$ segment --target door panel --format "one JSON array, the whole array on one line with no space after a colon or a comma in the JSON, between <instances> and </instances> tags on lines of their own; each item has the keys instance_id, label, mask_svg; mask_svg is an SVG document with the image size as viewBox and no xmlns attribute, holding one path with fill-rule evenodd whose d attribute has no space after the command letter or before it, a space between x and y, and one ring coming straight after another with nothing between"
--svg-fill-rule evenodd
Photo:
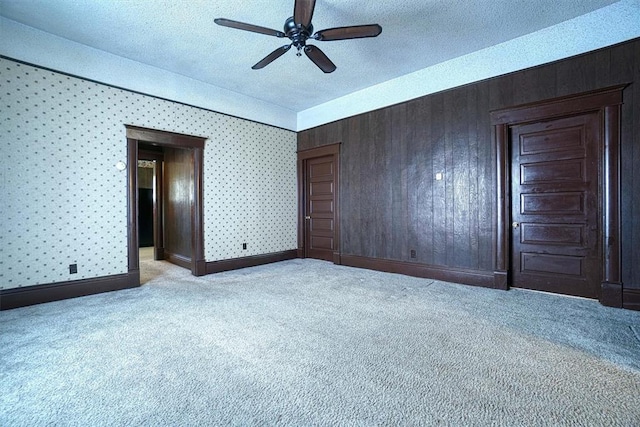
<instances>
[{"instance_id":1,"label":"door panel","mask_svg":"<svg viewBox=\"0 0 640 427\"><path fill-rule=\"evenodd\" d=\"M334 155L306 159L305 179L305 257L327 260L332 261L335 248L335 166Z\"/></svg>"},{"instance_id":2,"label":"door panel","mask_svg":"<svg viewBox=\"0 0 640 427\"><path fill-rule=\"evenodd\" d=\"M526 244L567 245L582 246L584 243L584 226L580 225L560 224L534 224L526 223L520 225L521 243Z\"/></svg>"},{"instance_id":3,"label":"door panel","mask_svg":"<svg viewBox=\"0 0 640 427\"><path fill-rule=\"evenodd\" d=\"M561 192L557 193L537 194L520 194L521 202L521 214L571 215L580 215L584 214L584 194L581 192Z\"/></svg>"},{"instance_id":4,"label":"door panel","mask_svg":"<svg viewBox=\"0 0 640 427\"><path fill-rule=\"evenodd\" d=\"M598 183L597 149L600 145L599 116L596 112L582 115L510 127L512 166L512 256L513 286L594 298L598 297L601 272L599 252Z\"/></svg>"},{"instance_id":5,"label":"door panel","mask_svg":"<svg viewBox=\"0 0 640 427\"><path fill-rule=\"evenodd\" d=\"M583 159L576 159L574 160L556 161L533 164L527 164L521 165L521 176L523 184L532 184L550 182L580 182L584 181L586 164Z\"/></svg>"}]
</instances>

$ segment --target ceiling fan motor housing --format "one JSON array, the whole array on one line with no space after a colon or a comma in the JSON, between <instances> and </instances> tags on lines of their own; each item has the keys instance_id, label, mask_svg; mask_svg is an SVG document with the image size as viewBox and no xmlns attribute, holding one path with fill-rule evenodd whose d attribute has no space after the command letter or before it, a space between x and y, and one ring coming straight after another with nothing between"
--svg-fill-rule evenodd
<instances>
[{"instance_id":1,"label":"ceiling fan motor housing","mask_svg":"<svg viewBox=\"0 0 640 427\"><path fill-rule=\"evenodd\" d=\"M306 41L313 33L313 25L311 24L307 27L300 25L296 24L293 17L289 17L286 21L284 25L284 32L289 39L291 40L293 45L299 50L305 46Z\"/></svg>"}]
</instances>

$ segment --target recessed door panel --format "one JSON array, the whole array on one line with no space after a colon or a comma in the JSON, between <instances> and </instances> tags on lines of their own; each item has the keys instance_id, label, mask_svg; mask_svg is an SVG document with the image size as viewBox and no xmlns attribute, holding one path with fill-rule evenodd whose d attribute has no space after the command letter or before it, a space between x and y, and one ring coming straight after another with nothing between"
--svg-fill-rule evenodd
<instances>
[{"instance_id":1,"label":"recessed door panel","mask_svg":"<svg viewBox=\"0 0 640 427\"><path fill-rule=\"evenodd\" d=\"M585 212L584 202L585 198L583 192L550 192L546 193L541 193L529 194L521 193L521 215L541 214L550 215L583 215Z\"/></svg>"},{"instance_id":2,"label":"recessed door panel","mask_svg":"<svg viewBox=\"0 0 640 427\"><path fill-rule=\"evenodd\" d=\"M567 256L552 254L528 253L524 252L521 255L521 272L554 276L572 276L580 278L584 278L583 263L584 257Z\"/></svg>"},{"instance_id":3,"label":"recessed door panel","mask_svg":"<svg viewBox=\"0 0 640 427\"><path fill-rule=\"evenodd\" d=\"M311 236L311 249L316 250L333 250L333 238L331 237Z\"/></svg>"},{"instance_id":4,"label":"recessed door panel","mask_svg":"<svg viewBox=\"0 0 640 427\"><path fill-rule=\"evenodd\" d=\"M317 179L328 178L326 179L332 178L334 174L333 171L333 162L323 162L319 163L313 163L309 165L310 174L313 178Z\"/></svg>"},{"instance_id":5,"label":"recessed door panel","mask_svg":"<svg viewBox=\"0 0 640 427\"><path fill-rule=\"evenodd\" d=\"M581 125L574 127L569 127L562 129L553 128L547 129L539 129L535 132L530 134L521 134L519 140L519 153L524 156L545 153L557 153L568 150L580 150L584 149L583 129Z\"/></svg>"},{"instance_id":6,"label":"recessed door panel","mask_svg":"<svg viewBox=\"0 0 640 427\"><path fill-rule=\"evenodd\" d=\"M325 214L329 215L333 214L333 200L310 200L310 213L316 215L311 215L312 217L315 216Z\"/></svg>"},{"instance_id":7,"label":"recessed door panel","mask_svg":"<svg viewBox=\"0 0 640 427\"><path fill-rule=\"evenodd\" d=\"M522 244L539 245L554 245L577 246L582 246L584 243L583 235L585 231L585 227L578 224L550 224L528 223L522 223L520 226L520 241Z\"/></svg>"},{"instance_id":8,"label":"recessed door panel","mask_svg":"<svg viewBox=\"0 0 640 427\"><path fill-rule=\"evenodd\" d=\"M521 184L553 183L568 182L585 182L585 163L584 159L571 159L573 160L532 163L530 164L521 164Z\"/></svg>"},{"instance_id":9,"label":"recessed door panel","mask_svg":"<svg viewBox=\"0 0 640 427\"><path fill-rule=\"evenodd\" d=\"M333 219L325 218L312 218L308 221L312 222L311 227L318 232L323 232L333 234L334 230L334 223Z\"/></svg>"},{"instance_id":10,"label":"recessed door panel","mask_svg":"<svg viewBox=\"0 0 640 427\"><path fill-rule=\"evenodd\" d=\"M310 185L310 196L320 196L327 195L332 196L334 192L333 185L333 181L329 181L325 182L312 182Z\"/></svg>"}]
</instances>

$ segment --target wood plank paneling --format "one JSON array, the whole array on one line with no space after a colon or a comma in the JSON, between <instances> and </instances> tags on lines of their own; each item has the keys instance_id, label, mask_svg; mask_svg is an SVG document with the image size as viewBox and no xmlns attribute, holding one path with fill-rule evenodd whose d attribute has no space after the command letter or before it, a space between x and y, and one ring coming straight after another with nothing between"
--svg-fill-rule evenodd
<instances>
[{"instance_id":1,"label":"wood plank paneling","mask_svg":"<svg viewBox=\"0 0 640 427\"><path fill-rule=\"evenodd\" d=\"M371 207L374 213L372 226L373 230L373 256L379 258L388 258L391 251L391 243L395 226L391 213L393 205L393 194L392 187L393 177L391 169L393 158L392 142L389 130L391 115L389 109L374 111L372 127L373 133L371 137L374 149L374 168L371 172L376 184L372 195L373 203ZM394 168L394 174L400 171Z\"/></svg>"},{"instance_id":2,"label":"wood plank paneling","mask_svg":"<svg viewBox=\"0 0 640 427\"><path fill-rule=\"evenodd\" d=\"M469 157L467 166L468 180L468 219L467 223L468 253L467 267L478 269L479 241L478 231L479 231L477 210L472 207L478 206L478 145L477 124L476 120L463 120L467 127L468 145L468 151ZM477 111L478 86L467 86L467 111Z\"/></svg>"},{"instance_id":3,"label":"wood plank paneling","mask_svg":"<svg viewBox=\"0 0 640 427\"><path fill-rule=\"evenodd\" d=\"M190 262L192 249L191 240L192 221L191 217L192 201L194 190L193 165L193 151L189 149L181 149L164 147L164 175L165 179L164 194L164 229L165 251L166 255L176 255Z\"/></svg>"},{"instance_id":4,"label":"wood plank paneling","mask_svg":"<svg viewBox=\"0 0 640 427\"><path fill-rule=\"evenodd\" d=\"M388 258L396 254L400 254L400 259L405 259L409 258L407 245L408 241L408 204L407 181L408 176L406 167L401 168L398 172L392 165L400 164L407 165L407 143L409 131L406 124L407 118L406 104L401 104L391 108L391 118L389 131L391 134L390 143L387 148L391 154L389 163L390 167L392 200L391 209L391 223L394 224L391 228L391 244L385 257Z\"/></svg>"},{"instance_id":5,"label":"wood plank paneling","mask_svg":"<svg viewBox=\"0 0 640 427\"><path fill-rule=\"evenodd\" d=\"M405 125L410 129L406 142L407 160L407 179L408 215L407 226L409 230L408 237L408 249L415 251L415 258L411 258L411 251L409 255L409 260L414 262L433 263L433 253L432 246L433 234L432 215L433 203L432 184L433 170L431 160L432 156L431 147L431 130L430 126L431 118L431 105L428 98L423 98L410 103L407 107L407 121Z\"/></svg>"},{"instance_id":6,"label":"wood plank paneling","mask_svg":"<svg viewBox=\"0 0 640 427\"><path fill-rule=\"evenodd\" d=\"M623 106L623 136L633 140L623 153L623 158L627 155L633 158L631 170L625 170L632 178L631 185L623 188L623 196L627 188L633 188L631 199L631 210L623 213L623 238L627 231L631 237L627 241L623 240L623 254L625 251L625 246L632 256L627 266L632 269L623 278L628 276L632 279L626 283L634 284L636 288L640 289L640 242L640 76L640 43L637 43L634 51L632 46L626 46L628 53L627 60L629 64L633 60L633 71L634 83L624 92L627 100ZM636 302L640 301L640 292L635 292ZM629 116L633 118L633 122L625 119ZM629 224L624 224L625 219L629 219ZM640 305L636 305L636 310Z\"/></svg>"},{"instance_id":7,"label":"wood plank paneling","mask_svg":"<svg viewBox=\"0 0 640 427\"><path fill-rule=\"evenodd\" d=\"M622 111L621 144L623 281L626 287L640 289L640 225L640 145L640 38L620 45L427 96L391 107L366 113L298 133L298 146L300 150L342 141L343 179L341 183L343 202L341 207L342 253L353 256L392 260L453 268L492 271L494 266L493 238L495 218L495 155L489 111L520 104L539 101L625 83L634 83L625 89ZM443 173L443 180L435 180L436 173ZM411 258L411 249L416 250L416 258Z\"/></svg>"},{"instance_id":8,"label":"wood plank paneling","mask_svg":"<svg viewBox=\"0 0 640 427\"><path fill-rule=\"evenodd\" d=\"M478 153L475 166L478 174L478 181L477 185L478 199L474 214L478 219L478 253L477 257L478 261L474 268L482 270L495 265L492 234L495 221L495 196L492 191L487 191L488 188L496 188L495 182L496 156L493 144L487 141L493 141L492 131L493 127L487 125L489 120L488 115L482 113L490 110L489 97L489 82L485 81L475 85L478 90L476 109L477 113L474 119L477 135Z\"/></svg>"},{"instance_id":9,"label":"wood plank paneling","mask_svg":"<svg viewBox=\"0 0 640 427\"><path fill-rule=\"evenodd\" d=\"M620 173L621 187L622 249L621 254L621 263L623 283L627 285L635 284L640 289L640 248L640 197L640 117L640 87L640 43L621 45L610 49L609 73L611 79L619 83L625 83L634 82L624 90L623 98L621 128L621 169Z\"/></svg>"},{"instance_id":10,"label":"wood plank paneling","mask_svg":"<svg viewBox=\"0 0 640 427\"><path fill-rule=\"evenodd\" d=\"M358 205L360 196L357 190L362 187L361 182L361 174L362 162L356 160L359 154L356 150L344 150L344 147L340 154L341 156L341 176L346 181L352 183L348 186L343 185L340 191L341 203L351 207L351 216L342 215L337 219L340 221L342 233L342 252L348 250L354 252L354 244L357 244L360 228L361 219ZM349 118L344 128L343 138L342 141L356 141L359 134L359 120L355 118ZM344 166L345 162L349 167Z\"/></svg>"},{"instance_id":11,"label":"wood plank paneling","mask_svg":"<svg viewBox=\"0 0 640 427\"><path fill-rule=\"evenodd\" d=\"M452 181L451 197L448 201L449 212L452 217L453 233L447 233L454 238L447 242L447 264L467 268L471 266L470 217L470 199L471 195L470 178L471 174L470 167L470 147L469 122L466 118L471 116L468 107L468 97L472 89L471 85L454 91L452 105L453 111L449 113L451 120L447 120L449 131L447 136L450 141L450 147L447 151L448 174Z\"/></svg>"},{"instance_id":12,"label":"wood plank paneling","mask_svg":"<svg viewBox=\"0 0 640 427\"><path fill-rule=\"evenodd\" d=\"M433 197L432 217L433 237L432 241L433 261L433 265L446 265L446 244L447 240L446 207L446 178L448 174L446 170L445 144L444 107L445 94L435 94L432 99L432 120L431 124L432 138L432 166L434 171L432 191ZM441 180L438 180L434 177L440 173Z\"/></svg>"},{"instance_id":13,"label":"wood plank paneling","mask_svg":"<svg viewBox=\"0 0 640 427\"><path fill-rule=\"evenodd\" d=\"M374 228L375 222L375 214L377 174L377 170L375 162L375 142L372 137L373 133L372 130L375 119L370 113L360 123L359 131L362 138L359 143L362 156L360 160L364 162L360 170L360 188L351 188L355 192L361 191L361 196L357 203L359 209L360 221L360 233L356 236L356 241L359 241L357 253L361 253L366 256L375 257L375 233L378 231ZM353 155L357 157L358 153L357 150ZM349 147L352 149L357 147Z\"/></svg>"}]
</instances>

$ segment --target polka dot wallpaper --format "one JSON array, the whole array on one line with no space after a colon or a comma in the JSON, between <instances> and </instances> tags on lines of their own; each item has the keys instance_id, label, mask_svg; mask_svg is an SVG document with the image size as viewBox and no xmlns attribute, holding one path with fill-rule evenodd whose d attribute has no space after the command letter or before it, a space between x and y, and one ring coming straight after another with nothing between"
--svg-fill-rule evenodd
<instances>
[{"instance_id":1,"label":"polka dot wallpaper","mask_svg":"<svg viewBox=\"0 0 640 427\"><path fill-rule=\"evenodd\" d=\"M0 289L114 275L127 272L126 173L115 168L117 162L127 160L125 124L206 137L204 165L204 205L205 259L211 261L296 249L297 243L296 134L292 132L87 81L0 58L0 150L4 164L0 171L2 188L0 244ZM69 264L78 264L78 274L69 274Z\"/></svg>"}]
</instances>

